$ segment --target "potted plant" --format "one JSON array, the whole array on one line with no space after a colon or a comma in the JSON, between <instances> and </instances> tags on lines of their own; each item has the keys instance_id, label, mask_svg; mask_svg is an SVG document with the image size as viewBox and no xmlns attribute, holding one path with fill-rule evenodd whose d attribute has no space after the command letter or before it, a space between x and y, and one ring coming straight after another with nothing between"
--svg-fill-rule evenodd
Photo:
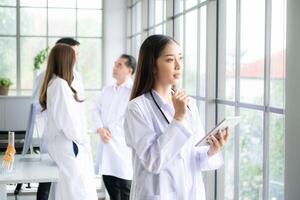
<instances>
[{"instance_id":1,"label":"potted plant","mask_svg":"<svg viewBox=\"0 0 300 200\"><path fill-rule=\"evenodd\" d=\"M12 82L9 78L1 77L0 78L0 95L6 95L7 97L9 89L9 88L12 84Z\"/></svg>"},{"instance_id":2,"label":"potted plant","mask_svg":"<svg viewBox=\"0 0 300 200\"><path fill-rule=\"evenodd\" d=\"M34 61L34 71L36 71L40 70L41 66L45 61L47 57L48 53L49 47L46 48L42 50L35 56Z\"/></svg>"}]
</instances>

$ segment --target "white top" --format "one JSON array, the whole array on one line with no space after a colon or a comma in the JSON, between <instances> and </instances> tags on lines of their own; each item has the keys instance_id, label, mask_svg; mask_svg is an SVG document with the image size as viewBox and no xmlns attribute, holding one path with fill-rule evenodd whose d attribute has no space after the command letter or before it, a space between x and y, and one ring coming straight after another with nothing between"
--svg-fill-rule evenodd
<instances>
[{"instance_id":1,"label":"white top","mask_svg":"<svg viewBox=\"0 0 300 200\"><path fill-rule=\"evenodd\" d=\"M100 128L106 128L111 132L112 136L111 140L105 145L99 135L100 141L97 155L96 164L96 173L104 175L110 175L118 177L123 179L132 180L132 174L131 151L127 146L125 142L124 129L123 125L124 119L124 115L130 96L132 85L132 80L130 79L122 85L119 86L115 85L108 86L103 89L95 103L93 111L94 129L95 133Z\"/></svg>"},{"instance_id":2,"label":"white top","mask_svg":"<svg viewBox=\"0 0 300 200\"><path fill-rule=\"evenodd\" d=\"M184 122L179 122L173 119L175 112L173 106L167 103L152 89L153 96L170 123L169 125L157 107L149 92L130 101L125 116L125 123L124 121L126 143L132 148L133 155L133 180L131 189L130 200L137 200L143 199L152 200L194 200L205 199L205 192L200 171L217 169L224 163L221 155L217 154L209 158L207 154L208 147L195 147L196 142L200 140L204 135L204 131L198 114L198 110L194 101L190 101L190 110L187 110L186 118Z\"/></svg>"}]
</instances>

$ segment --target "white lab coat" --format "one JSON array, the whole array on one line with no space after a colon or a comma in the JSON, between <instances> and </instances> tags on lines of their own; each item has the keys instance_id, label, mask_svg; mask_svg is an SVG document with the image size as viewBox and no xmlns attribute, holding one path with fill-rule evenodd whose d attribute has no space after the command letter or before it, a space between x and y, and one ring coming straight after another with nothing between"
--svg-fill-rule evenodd
<instances>
[{"instance_id":1,"label":"white lab coat","mask_svg":"<svg viewBox=\"0 0 300 200\"><path fill-rule=\"evenodd\" d=\"M95 181L94 179L93 166L89 135L87 133L86 121L85 116L84 103L80 103L75 100L72 92L66 81L56 76L54 76L50 82L47 91L47 111L48 143L48 152L51 157L58 166L60 176L58 182L52 185L49 199L62 200L96 200L97 198ZM74 154L72 141L74 141L78 147L79 151L77 156Z\"/></svg>"},{"instance_id":2,"label":"white lab coat","mask_svg":"<svg viewBox=\"0 0 300 200\"><path fill-rule=\"evenodd\" d=\"M132 147L133 155L133 178L130 197L131 200L196 200L205 199L205 192L201 174L202 170L210 170L219 168L223 163L223 159L221 155L217 154L209 158L207 155L208 147L195 147L195 145L204 135L204 131L202 127L195 102L191 101L184 122L179 122L173 119L175 112L173 106L164 102L157 92L152 90L153 95L158 104L168 119L171 124L168 124L159 110L156 106L149 92L136 98L129 102L125 117L124 128L125 126L125 136L127 144Z\"/></svg>"},{"instance_id":3,"label":"white lab coat","mask_svg":"<svg viewBox=\"0 0 300 200\"><path fill-rule=\"evenodd\" d=\"M32 100L34 112L38 115L42 115L41 116L44 120L44 127L41 139L40 145L40 149L41 153L48 153L47 146L48 141L47 128L46 126L47 122L47 112L46 110L42 112L41 111L42 109L39 102L39 98L42 85L45 77L46 71L44 70L39 74L35 80L33 88ZM80 99L84 99L84 88L83 86L81 77L79 73L74 69L73 73L74 75L74 79L72 83L72 87L76 90Z\"/></svg>"},{"instance_id":4,"label":"white lab coat","mask_svg":"<svg viewBox=\"0 0 300 200\"><path fill-rule=\"evenodd\" d=\"M93 111L94 129L95 133L100 128L106 128L111 132L112 136L111 140L106 144L102 140L99 135L100 143L99 141L97 156L95 169L97 174L108 175L128 180L132 180L132 164L131 149L126 145L125 140L124 129L123 125L124 121L124 116L130 96L132 85L132 80L128 79L123 85L117 86L116 84L103 88L98 98L95 103Z\"/></svg>"}]
</instances>

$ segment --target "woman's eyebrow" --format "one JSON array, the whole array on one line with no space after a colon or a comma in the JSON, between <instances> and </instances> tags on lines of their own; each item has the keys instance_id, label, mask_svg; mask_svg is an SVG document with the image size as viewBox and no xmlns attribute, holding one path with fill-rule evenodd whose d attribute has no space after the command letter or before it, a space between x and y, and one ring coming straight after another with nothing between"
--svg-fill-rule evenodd
<instances>
[{"instance_id":1,"label":"woman's eyebrow","mask_svg":"<svg viewBox=\"0 0 300 200\"><path fill-rule=\"evenodd\" d=\"M164 55L165 57L170 56L177 56L174 54L168 54ZM182 53L179 53L179 56L182 56Z\"/></svg>"}]
</instances>

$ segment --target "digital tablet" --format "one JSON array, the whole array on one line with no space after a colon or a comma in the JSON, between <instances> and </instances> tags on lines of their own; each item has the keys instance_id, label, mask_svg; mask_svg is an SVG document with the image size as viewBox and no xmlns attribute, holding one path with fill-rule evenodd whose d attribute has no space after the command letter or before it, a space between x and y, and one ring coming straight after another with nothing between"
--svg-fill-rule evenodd
<instances>
[{"instance_id":1,"label":"digital tablet","mask_svg":"<svg viewBox=\"0 0 300 200\"><path fill-rule=\"evenodd\" d=\"M209 145L208 141L207 143L208 138L212 135L214 135L216 136L220 130L226 129L228 126L228 129L232 129L233 128L239 123L241 119L240 116L234 116L232 117L227 117L224 119L214 128L199 141L195 146L202 146Z\"/></svg>"}]
</instances>

